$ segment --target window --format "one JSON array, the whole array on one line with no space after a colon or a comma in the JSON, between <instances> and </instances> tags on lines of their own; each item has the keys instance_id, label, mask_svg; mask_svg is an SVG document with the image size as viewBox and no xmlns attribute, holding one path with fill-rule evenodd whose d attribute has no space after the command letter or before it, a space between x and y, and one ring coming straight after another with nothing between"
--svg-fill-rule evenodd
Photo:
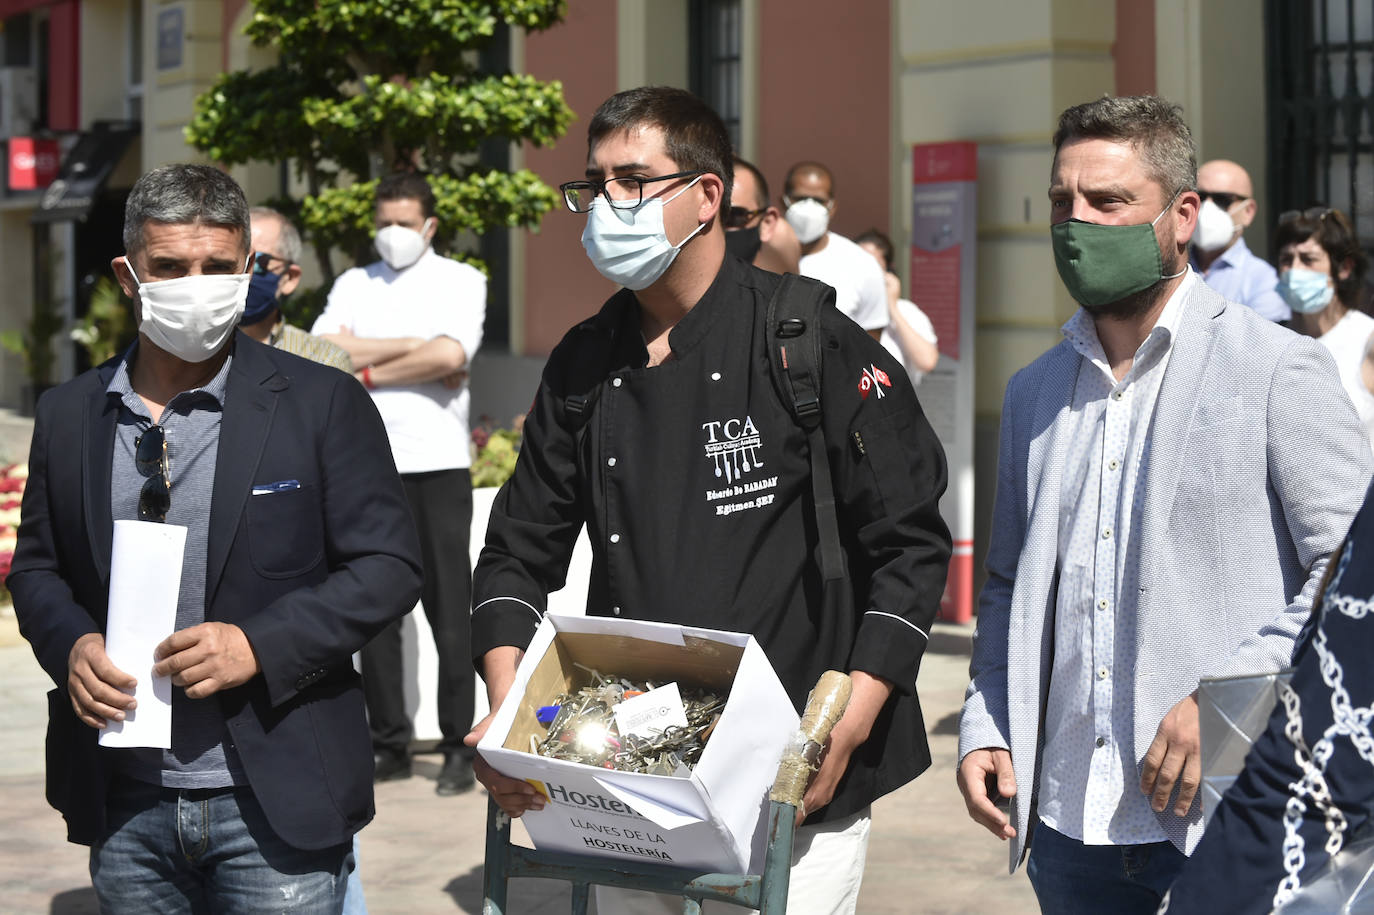
<instances>
[{"instance_id":1,"label":"window","mask_svg":"<svg viewBox=\"0 0 1374 915\"><path fill-rule=\"evenodd\" d=\"M1349 0L1266 0L1270 167L1269 181L1273 212L1304 208L1316 202L1344 210L1351 218L1366 249L1374 244L1374 2Z\"/></svg>"},{"instance_id":2,"label":"window","mask_svg":"<svg viewBox=\"0 0 1374 915\"><path fill-rule=\"evenodd\" d=\"M712 106L724 122L735 148L740 148L741 110L741 0L690 0L690 79L692 91Z\"/></svg>"}]
</instances>

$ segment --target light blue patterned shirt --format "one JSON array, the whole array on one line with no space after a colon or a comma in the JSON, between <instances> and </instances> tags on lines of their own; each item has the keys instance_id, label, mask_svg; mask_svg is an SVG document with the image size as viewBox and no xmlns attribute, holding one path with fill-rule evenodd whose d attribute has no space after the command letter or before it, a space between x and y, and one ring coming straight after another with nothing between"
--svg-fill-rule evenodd
<instances>
[{"instance_id":1,"label":"light blue patterned shirt","mask_svg":"<svg viewBox=\"0 0 1374 915\"><path fill-rule=\"evenodd\" d=\"M1124 593L1121 582L1136 580L1134 567L1140 556L1139 529L1148 463L1151 422L1185 300L1197 278L1191 268L1164 308L1157 323L1135 353L1131 369L1117 382L1089 315L1081 308L1061 329L1080 357L1072 405L1074 419L1066 430L1069 448L1061 491L1054 654L1045 721L1045 745L1039 785L1039 816L1050 828L1091 845L1139 844L1167 840L1139 785L1137 762L1147 748L1134 746L1135 594Z\"/></svg>"}]
</instances>

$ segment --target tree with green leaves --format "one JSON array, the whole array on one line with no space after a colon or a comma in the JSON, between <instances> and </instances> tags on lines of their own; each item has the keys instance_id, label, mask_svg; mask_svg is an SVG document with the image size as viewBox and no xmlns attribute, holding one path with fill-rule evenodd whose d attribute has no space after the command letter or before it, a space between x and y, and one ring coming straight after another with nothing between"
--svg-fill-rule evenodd
<instances>
[{"instance_id":1,"label":"tree with green leaves","mask_svg":"<svg viewBox=\"0 0 1374 915\"><path fill-rule=\"evenodd\" d=\"M557 81L544 82L526 75L482 72L479 54L503 25L539 31L559 23L566 11L566 0L255 0L255 12L245 31L255 45L279 52L274 68L228 72L197 100L195 116L185 132L190 145L227 166L258 160L291 162L308 193L299 201L274 201L295 215L317 254L327 289L335 275L330 252L338 248L360 263L368 260L373 223L373 194L377 179L393 171L419 170L428 174L436 199L440 246L452 249L458 233L537 226L543 214L560 204L557 192L528 170L509 172L482 166L478 151L485 141L529 142L548 147L564 134L573 117Z\"/></svg>"}]
</instances>

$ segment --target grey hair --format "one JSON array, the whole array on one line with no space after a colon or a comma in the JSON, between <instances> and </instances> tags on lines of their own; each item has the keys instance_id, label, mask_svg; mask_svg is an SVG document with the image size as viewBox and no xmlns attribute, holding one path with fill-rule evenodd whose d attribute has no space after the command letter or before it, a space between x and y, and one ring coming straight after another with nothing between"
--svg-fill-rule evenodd
<instances>
[{"instance_id":1,"label":"grey hair","mask_svg":"<svg viewBox=\"0 0 1374 915\"><path fill-rule=\"evenodd\" d=\"M280 226L276 251L268 252L281 259L296 264L300 263L303 247L301 236L293 223L280 212L272 208L264 206L257 206L250 209L250 216L254 219L271 218L277 220Z\"/></svg>"},{"instance_id":2,"label":"grey hair","mask_svg":"<svg viewBox=\"0 0 1374 915\"><path fill-rule=\"evenodd\" d=\"M1102 139L1129 143L1142 158L1151 178L1159 184L1168 197L1183 189L1195 190L1197 182L1196 149L1181 107L1155 95L1122 97L1108 96L1068 108L1061 114L1053 142L1056 156L1064 143L1076 139Z\"/></svg>"},{"instance_id":3,"label":"grey hair","mask_svg":"<svg viewBox=\"0 0 1374 915\"><path fill-rule=\"evenodd\" d=\"M219 169L203 165L176 164L158 167L140 176L126 201L123 240L126 254L135 254L143 248L143 227L150 222L162 224L188 224L199 223L239 230L241 237L240 251L246 257L250 241L249 207L243 191L233 179Z\"/></svg>"}]
</instances>

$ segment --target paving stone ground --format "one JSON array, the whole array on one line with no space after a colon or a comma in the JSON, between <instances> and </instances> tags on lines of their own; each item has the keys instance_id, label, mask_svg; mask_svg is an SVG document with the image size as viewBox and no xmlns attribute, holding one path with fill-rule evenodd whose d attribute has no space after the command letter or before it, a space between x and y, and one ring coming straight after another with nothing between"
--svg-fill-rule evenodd
<instances>
[{"instance_id":1,"label":"paving stone ground","mask_svg":"<svg viewBox=\"0 0 1374 915\"><path fill-rule=\"evenodd\" d=\"M1033 895L1023 873L1006 874L1006 847L968 820L954 782L958 710L966 680L969 628L942 624L936 629L918 681L935 759L930 772L875 805L873 829L859 912L880 915L994 912L1004 915L1036 912ZM52 686L19 636L12 616L0 610L0 798L0 913L70 915L98 912L87 874L85 849L66 843L62 819L43 798L43 737L46 720L44 693ZM486 798L480 790L454 798L439 798L432 792L441 757L421 754L412 779L377 786L378 818L362 833L361 868L370 912L411 914L480 913ZM568 911L568 890L546 881L514 882L508 912L542 914Z\"/></svg>"}]
</instances>

